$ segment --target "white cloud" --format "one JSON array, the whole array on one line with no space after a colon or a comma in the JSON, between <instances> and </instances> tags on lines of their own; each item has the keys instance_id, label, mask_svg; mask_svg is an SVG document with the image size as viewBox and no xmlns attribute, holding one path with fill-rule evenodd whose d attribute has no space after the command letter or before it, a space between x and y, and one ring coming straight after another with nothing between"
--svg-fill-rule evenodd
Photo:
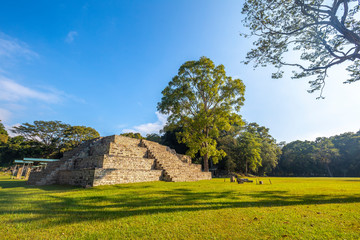
<instances>
[{"instance_id":1,"label":"white cloud","mask_svg":"<svg viewBox=\"0 0 360 240\"><path fill-rule=\"evenodd\" d=\"M124 133L129 132L138 132L142 135L145 136L148 134L152 133L156 133L158 134L160 130L164 127L167 121L167 115L159 114L161 113L157 112L156 111L157 121L153 123L147 123L132 127L131 129L123 129L123 131Z\"/></svg>"},{"instance_id":2,"label":"white cloud","mask_svg":"<svg viewBox=\"0 0 360 240\"><path fill-rule=\"evenodd\" d=\"M79 35L78 34L76 31L70 31L67 35L65 39L65 42L70 43L72 43L74 40L75 36Z\"/></svg>"},{"instance_id":3,"label":"white cloud","mask_svg":"<svg viewBox=\"0 0 360 240\"><path fill-rule=\"evenodd\" d=\"M3 122L5 122L9 120L11 116L11 112L9 110L2 108L0 108L0 120Z\"/></svg>"},{"instance_id":4,"label":"white cloud","mask_svg":"<svg viewBox=\"0 0 360 240\"><path fill-rule=\"evenodd\" d=\"M43 92L36 90L30 88L22 85L8 78L1 76L0 77L0 88L1 90L0 101L15 102L27 99L34 99L43 101L48 102L55 103L60 101L60 97L54 92Z\"/></svg>"},{"instance_id":5,"label":"white cloud","mask_svg":"<svg viewBox=\"0 0 360 240\"><path fill-rule=\"evenodd\" d=\"M21 125L20 123L15 123L17 124L9 125L4 124L4 126L10 137L14 137L19 135L11 131L14 127L17 127Z\"/></svg>"},{"instance_id":6,"label":"white cloud","mask_svg":"<svg viewBox=\"0 0 360 240\"><path fill-rule=\"evenodd\" d=\"M47 109L46 112L50 112L52 110L51 106L55 104L59 104L65 101L70 101L74 102L85 103L83 99L65 93L65 92L49 87L41 87L37 89L22 85L13 80L0 75L0 87L1 91L0 98L0 119L4 122L9 122L13 115L17 115L22 113L28 110L28 109L32 109L38 113L39 108L43 109Z\"/></svg>"},{"instance_id":7,"label":"white cloud","mask_svg":"<svg viewBox=\"0 0 360 240\"><path fill-rule=\"evenodd\" d=\"M12 65L16 65L18 60L28 59L28 60L38 56L39 55L28 48L27 44L4 34L0 32L0 59L1 63L0 72L0 119L5 124L14 125L11 121L25 114L29 115L29 113L39 115L43 112L49 113L52 109L52 105L61 103L65 101L74 101L84 103L84 100L61 91L50 86L38 86L36 87L23 84L9 76L13 75L11 69ZM69 35L71 42L77 33L71 33L70 31Z\"/></svg>"},{"instance_id":8,"label":"white cloud","mask_svg":"<svg viewBox=\"0 0 360 240\"><path fill-rule=\"evenodd\" d=\"M24 43L16 39L10 37L0 32L0 57L11 58L21 57L23 58L30 59L34 57L38 57L37 53L29 49L29 47Z\"/></svg>"}]
</instances>

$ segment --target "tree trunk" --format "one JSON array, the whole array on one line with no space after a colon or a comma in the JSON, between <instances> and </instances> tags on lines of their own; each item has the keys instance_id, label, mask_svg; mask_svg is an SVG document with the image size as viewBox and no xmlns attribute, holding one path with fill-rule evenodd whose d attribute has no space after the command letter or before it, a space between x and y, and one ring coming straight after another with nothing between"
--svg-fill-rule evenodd
<instances>
[{"instance_id":1,"label":"tree trunk","mask_svg":"<svg viewBox=\"0 0 360 240\"><path fill-rule=\"evenodd\" d=\"M207 152L204 156L203 161L204 159L204 172L209 172L209 161Z\"/></svg>"},{"instance_id":2,"label":"tree trunk","mask_svg":"<svg viewBox=\"0 0 360 240\"><path fill-rule=\"evenodd\" d=\"M248 169L248 164L246 159L245 164L245 174L247 177Z\"/></svg>"},{"instance_id":3,"label":"tree trunk","mask_svg":"<svg viewBox=\"0 0 360 240\"><path fill-rule=\"evenodd\" d=\"M206 154L204 156L204 172L209 172L209 161L208 152L206 152ZM209 131L207 127L205 129L206 137L208 137ZM208 144L206 141L205 144L206 150L208 146Z\"/></svg>"},{"instance_id":4,"label":"tree trunk","mask_svg":"<svg viewBox=\"0 0 360 240\"><path fill-rule=\"evenodd\" d=\"M330 177L333 177L332 172L331 172L328 164L326 164L326 167Z\"/></svg>"}]
</instances>

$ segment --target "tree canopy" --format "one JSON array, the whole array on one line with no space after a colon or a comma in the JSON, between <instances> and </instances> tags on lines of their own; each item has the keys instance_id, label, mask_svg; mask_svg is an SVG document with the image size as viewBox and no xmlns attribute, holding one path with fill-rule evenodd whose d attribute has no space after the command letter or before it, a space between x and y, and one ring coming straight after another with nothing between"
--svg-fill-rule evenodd
<instances>
[{"instance_id":1,"label":"tree canopy","mask_svg":"<svg viewBox=\"0 0 360 240\"><path fill-rule=\"evenodd\" d=\"M158 104L158 109L161 113L169 115L167 128L183 128L177 135L178 140L189 147L187 154L193 157L197 154L204 158L204 171L209 171L209 165L208 160L211 157L215 164L219 158L225 156L225 152L216 148L217 144L215 140L219 135L219 131L229 129L232 124L242 124L241 116L238 113L244 101L245 86L241 80L226 76L225 68L222 64L217 66L208 58L202 57L197 61L187 61L180 67L178 73L162 92L163 96L161 100Z\"/></svg>"},{"instance_id":2,"label":"tree canopy","mask_svg":"<svg viewBox=\"0 0 360 240\"><path fill-rule=\"evenodd\" d=\"M247 15L243 21L244 25L250 29L250 33L242 35L258 38L254 43L254 47L247 55L245 63L247 64L254 60L254 67L262 66L273 65L279 69L276 73L273 73L273 78L279 78L283 76L282 66L288 66L297 67L298 71L293 73L293 78L314 77L309 81L310 85L309 93L323 89L328 69L335 65L349 63L346 68L349 73L349 77L344 83L350 83L360 80L360 29L359 12L360 6L356 0L296 0L292 1L284 0L246 0L241 13ZM299 61L293 62L287 58L286 53L290 51L298 52Z\"/></svg>"},{"instance_id":3,"label":"tree canopy","mask_svg":"<svg viewBox=\"0 0 360 240\"><path fill-rule=\"evenodd\" d=\"M269 129L256 123L250 123L243 126L234 126L230 132L224 132L218 140L220 148L224 150L227 154L226 158L221 162L220 166L224 168L229 172L238 171L246 174L250 173L263 175L271 173L272 171L277 165L281 152L280 147L276 144L276 140L269 134Z\"/></svg>"},{"instance_id":4,"label":"tree canopy","mask_svg":"<svg viewBox=\"0 0 360 240\"><path fill-rule=\"evenodd\" d=\"M142 136L141 135L140 133L127 132L129 133L123 133L119 135L132 138L139 139L146 139Z\"/></svg>"},{"instance_id":5,"label":"tree canopy","mask_svg":"<svg viewBox=\"0 0 360 240\"><path fill-rule=\"evenodd\" d=\"M70 126L64 130L63 135L63 145L64 147L63 151L66 151L75 147L79 145L83 142L89 140L100 137L100 134L94 129L90 127L82 126Z\"/></svg>"},{"instance_id":6,"label":"tree canopy","mask_svg":"<svg viewBox=\"0 0 360 240\"><path fill-rule=\"evenodd\" d=\"M5 128L3 124L1 123L1 119L0 122L0 143L6 143L8 139L8 133Z\"/></svg>"},{"instance_id":7,"label":"tree canopy","mask_svg":"<svg viewBox=\"0 0 360 240\"><path fill-rule=\"evenodd\" d=\"M61 157L63 152L70 150L77 146L83 142L100 136L96 130L90 127L82 126L73 126L63 123L60 121L34 121L34 123L24 123L19 126L13 127L12 131L19 136L9 137L8 143L0 144L0 162L3 164L7 164L17 158L20 159L24 157L59 158Z\"/></svg>"},{"instance_id":8,"label":"tree canopy","mask_svg":"<svg viewBox=\"0 0 360 240\"><path fill-rule=\"evenodd\" d=\"M324 137L318 138L314 141L296 141L286 144L282 149L282 154L278 165L273 174L281 176L330 176L343 177L347 176L360 177L360 130L356 133L349 132L327 138Z\"/></svg>"},{"instance_id":9,"label":"tree canopy","mask_svg":"<svg viewBox=\"0 0 360 240\"><path fill-rule=\"evenodd\" d=\"M64 131L71 127L69 124L65 124L60 121L34 121L34 124L26 123L21 124L23 125L13 127L12 131L16 134L23 136L26 139L40 142L46 146L50 146L53 145L58 146L61 144L64 137Z\"/></svg>"}]
</instances>

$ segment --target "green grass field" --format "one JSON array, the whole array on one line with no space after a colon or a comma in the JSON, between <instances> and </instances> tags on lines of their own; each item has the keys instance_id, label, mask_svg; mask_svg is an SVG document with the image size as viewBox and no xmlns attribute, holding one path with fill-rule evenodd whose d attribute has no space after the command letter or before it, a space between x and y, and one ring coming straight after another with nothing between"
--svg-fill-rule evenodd
<instances>
[{"instance_id":1,"label":"green grass field","mask_svg":"<svg viewBox=\"0 0 360 240\"><path fill-rule=\"evenodd\" d=\"M229 179L216 179L209 181L182 183L157 182L96 187L87 189L62 186L30 187L20 180L10 180L8 176L0 176L0 239L178 239L360 239L360 179L342 178L271 178L272 184L270 185L268 178L263 178L265 185L229 183Z\"/></svg>"}]
</instances>

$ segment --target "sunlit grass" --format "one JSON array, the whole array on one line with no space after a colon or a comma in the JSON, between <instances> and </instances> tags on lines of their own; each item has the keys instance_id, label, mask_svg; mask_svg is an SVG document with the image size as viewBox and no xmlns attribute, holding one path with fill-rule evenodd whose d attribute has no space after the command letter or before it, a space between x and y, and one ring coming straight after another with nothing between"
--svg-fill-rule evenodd
<instances>
[{"instance_id":1,"label":"sunlit grass","mask_svg":"<svg viewBox=\"0 0 360 240\"><path fill-rule=\"evenodd\" d=\"M97 187L88 189L60 186L31 187L26 185L24 181L10 180L8 176L0 176L0 239L75 239L79 238L92 239L270 239L360 239L360 179L340 178L271 178L271 185L268 178L263 178L264 185L230 183L228 179L216 179L208 181L181 183L156 182Z\"/></svg>"}]
</instances>

